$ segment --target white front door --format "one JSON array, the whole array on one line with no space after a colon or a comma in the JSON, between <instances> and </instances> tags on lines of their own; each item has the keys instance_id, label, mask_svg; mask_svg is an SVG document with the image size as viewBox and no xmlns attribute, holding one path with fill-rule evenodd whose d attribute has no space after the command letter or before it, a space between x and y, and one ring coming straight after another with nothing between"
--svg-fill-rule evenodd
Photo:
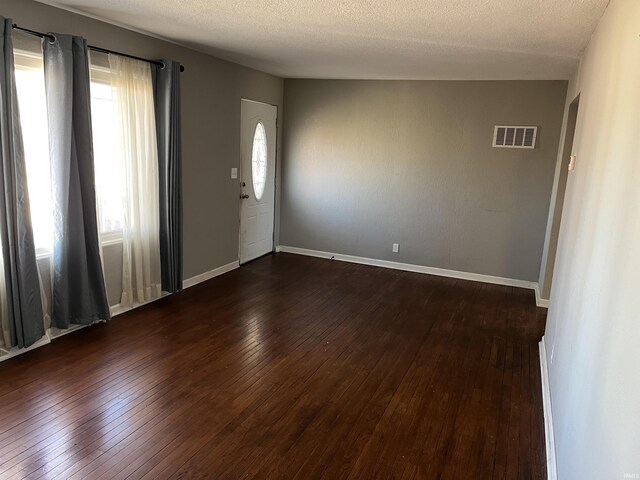
<instances>
[{"instance_id":1,"label":"white front door","mask_svg":"<svg viewBox=\"0 0 640 480\"><path fill-rule=\"evenodd\" d=\"M275 170L277 127L277 107L266 104L242 99L241 104L241 156L240 195L241 199L240 214L240 250L239 259L242 264L273 251L275 200Z\"/></svg>"}]
</instances>

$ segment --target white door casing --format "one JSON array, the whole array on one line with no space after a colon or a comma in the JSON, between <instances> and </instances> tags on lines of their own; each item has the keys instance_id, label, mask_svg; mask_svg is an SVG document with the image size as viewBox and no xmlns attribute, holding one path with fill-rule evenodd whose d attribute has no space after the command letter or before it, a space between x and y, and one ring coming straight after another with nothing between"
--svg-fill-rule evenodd
<instances>
[{"instance_id":1,"label":"white door casing","mask_svg":"<svg viewBox=\"0 0 640 480\"><path fill-rule=\"evenodd\" d=\"M276 138L277 140L277 106L241 99L241 163L240 186L240 236L239 257L240 265L273 251L275 204ZM266 148L261 148L266 142Z\"/></svg>"}]
</instances>

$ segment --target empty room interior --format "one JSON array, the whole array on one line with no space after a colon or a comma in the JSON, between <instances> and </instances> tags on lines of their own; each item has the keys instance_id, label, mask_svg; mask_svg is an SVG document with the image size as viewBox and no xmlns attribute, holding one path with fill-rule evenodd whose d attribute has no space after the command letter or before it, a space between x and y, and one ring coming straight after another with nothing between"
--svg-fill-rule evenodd
<instances>
[{"instance_id":1,"label":"empty room interior","mask_svg":"<svg viewBox=\"0 0 640 480\"><path fill-rule=\"evenodd\" d=\"M640 0L354 0L241 2L226 0L0 0L0 479L392 479L609 480L640 477Z\"/></svg>"}]
</instances>

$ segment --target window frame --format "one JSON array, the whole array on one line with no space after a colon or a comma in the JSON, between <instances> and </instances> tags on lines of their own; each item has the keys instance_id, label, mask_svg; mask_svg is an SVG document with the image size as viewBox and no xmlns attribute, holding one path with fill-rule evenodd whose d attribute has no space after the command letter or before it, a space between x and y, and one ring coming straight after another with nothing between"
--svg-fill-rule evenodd
<instances>
[{"instance_id":1,"label":"window frame","mask_svg":"<svg viewBox=\"0 0 640 480\"><path fill-rule=\"evenodd\" d=\"M101 65L90 55L89 63L90 77L90 87L93 83L111 87L110 71L109 67ZM124 227L116 230L102 231L100 228L100 224L98 224L100 242L102 246L107 246L121 244L124 242ZM96 210L98 206L97 199L96 199ZM93 94L91 93L91 97L93 100Z\"/></svg>"},{"instance_id":2,"label":"window frame","mask_svg":"<svg viewBox=\"0 0 640 480\"><path fill-rule=\"evenodd\" d=\"M43 72L44 64L43 54L42 51L38 52L14 46L13 50L14 62L14 71L32 72L41 71ZM35 244L35 248L36 260L49 259L53 253L52 249L53 245L49 244L45 247L39 246ZM46 103L43 109L46 117ZM25 108L24 106L19 104L19 107ZM52 238L54 234L52 230L51 234ZM16 83L18 82L18 78L16 78ZM21 115L21 123L23 117ZM46 157L49 157L48 152Z\"/></svg>"}]
</instances>

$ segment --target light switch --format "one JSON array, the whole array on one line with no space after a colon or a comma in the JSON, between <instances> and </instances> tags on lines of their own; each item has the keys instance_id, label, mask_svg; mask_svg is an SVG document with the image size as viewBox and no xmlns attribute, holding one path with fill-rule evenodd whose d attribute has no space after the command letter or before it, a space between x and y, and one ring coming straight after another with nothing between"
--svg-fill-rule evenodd
<instances>
[{"instance_id":1,"label":"light switch","mask_svg":"<svg viewBox=\"0 0 640 480\"><path fill-rule=\"evenodd\" d=\"M231 178L233 179L237 179L238 177L238 169L236 168L231 168Z\"/></svg>"},{"instance_id":2,"label":"light switch","mask_svg":"<svg viewBox=\"0 0 640 480\"><path fill-rule=\"evenodd\" d=\"M576 163L577 157L574 155L572 155L571 154L569 163L568 168L569 171L574 171L576 167Z\"/></svg>"}]
</instances>

